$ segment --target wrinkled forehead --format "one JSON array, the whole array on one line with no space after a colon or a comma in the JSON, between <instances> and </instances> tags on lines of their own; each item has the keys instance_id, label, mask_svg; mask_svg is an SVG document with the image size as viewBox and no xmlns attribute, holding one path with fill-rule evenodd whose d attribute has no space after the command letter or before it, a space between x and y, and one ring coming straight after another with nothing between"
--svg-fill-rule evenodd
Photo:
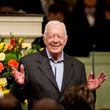
<instances>
[{"instance_id":1,"label":"wrinkled forehead","mask_svg":"<svg viewBox=\"0 0 110 110\"><path fill-rule=\"evenodd\" d=\"M63 34L63 36L65 32L64 29L63 25L62 25L58 23L54 24L52 24L47 27L47 34L55 34L53 33L58 34Z\"/></svg>"}]
</instances>

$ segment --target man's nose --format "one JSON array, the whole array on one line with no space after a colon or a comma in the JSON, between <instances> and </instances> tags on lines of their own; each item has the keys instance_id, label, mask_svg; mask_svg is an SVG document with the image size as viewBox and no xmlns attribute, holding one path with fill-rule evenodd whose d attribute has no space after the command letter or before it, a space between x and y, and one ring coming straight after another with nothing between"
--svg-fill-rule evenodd
<instances>
[{"instance_id":1,"label":"man's nose","mask_svg":"<svg viewBox=\"0 0 110 110\"><path fill-rule=\"evenodd\" d=\"M55 34L54 37L54 41L58 41L58 35Z\"/></svg>"}]
</instances>

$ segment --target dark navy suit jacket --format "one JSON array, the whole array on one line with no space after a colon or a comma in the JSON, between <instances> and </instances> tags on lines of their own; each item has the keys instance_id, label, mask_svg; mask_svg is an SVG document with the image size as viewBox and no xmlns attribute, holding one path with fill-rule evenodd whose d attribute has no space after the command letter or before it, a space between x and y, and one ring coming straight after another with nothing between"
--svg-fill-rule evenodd
<instances>
[{"instance_id":1,"label":"dark navy suit jacket","mask_svg":"<svg viewBox=\"0 0 110 110\"><path fill-rule=\"evenodd\" d=\"M75 85L79 85L83 83L86 83L86 76L84 64L78 60L65 54L64 55L64 73L62 87L61 91L59 91L54 75L45 50L44 51L37 53L33 53L35 54L28 55L21 59L21 62L24 66L25 67L26 79L25 78L26 82L25 84L22 88L16 84L13 90L12 91L15 96L20 100L28 99L29 106L29 110L31 110L32 106L32 104L35 102L33 101L37 101L42 98L51 98L55 100L59 103L62 103L63 99L63 94L64 90L70 87Z\"/></svg>"}]
</instances>

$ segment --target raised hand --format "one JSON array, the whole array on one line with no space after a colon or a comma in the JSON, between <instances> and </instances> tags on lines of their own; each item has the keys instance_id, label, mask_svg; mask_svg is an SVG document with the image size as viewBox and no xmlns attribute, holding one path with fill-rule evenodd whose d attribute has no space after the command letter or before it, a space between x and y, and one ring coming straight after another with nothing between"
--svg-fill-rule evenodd
<instances>
[{"instance_id":1,"label":"raised hand","mask_svg":"<svg viewBox=\"0 0 110 110\"><path fill-rule=\"evenodd\" d=\"M16 82L17 83L21 85L23 85L25 80L25 74L24 67L21 63L20 67L20 71L19 71L14 67L10 68L12 69L12 73L14 78Z\"/></svg>"},{"instance_id":2,"label":"raised hand","mask_svg":"<svg viewBox=\"0 0 110 110\"><path fill-rule=\"evenodd\" d=\"M101 72L95 79L93 76L93 72L91 71L88 77L87 85L90 90L94 90L100 87L102 84L107 78L104 72Z\"/></svg>"}]
</instances>

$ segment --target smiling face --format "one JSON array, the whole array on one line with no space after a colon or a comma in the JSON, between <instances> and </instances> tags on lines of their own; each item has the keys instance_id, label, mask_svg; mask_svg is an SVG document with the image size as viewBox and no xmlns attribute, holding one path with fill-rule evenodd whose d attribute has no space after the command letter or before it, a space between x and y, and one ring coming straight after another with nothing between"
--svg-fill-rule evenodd
<instances>
[{"instance_id":1,"label":"smiling face","mask_svg":"<svg viewBox=\"0 0 110 110\"><path fill-rule=\"evenodd\" d=\"M47 27L46 28L45 32L44 33L44 39L43 37L44 41L44 42L48 50L52 56L55 56L60 57L61 54L63 50L65 45L66 45L67 39L67 37L65 27L66 26L62 25L64 24L58 21L50 21Z\"/></svg>"}]
</instances>

